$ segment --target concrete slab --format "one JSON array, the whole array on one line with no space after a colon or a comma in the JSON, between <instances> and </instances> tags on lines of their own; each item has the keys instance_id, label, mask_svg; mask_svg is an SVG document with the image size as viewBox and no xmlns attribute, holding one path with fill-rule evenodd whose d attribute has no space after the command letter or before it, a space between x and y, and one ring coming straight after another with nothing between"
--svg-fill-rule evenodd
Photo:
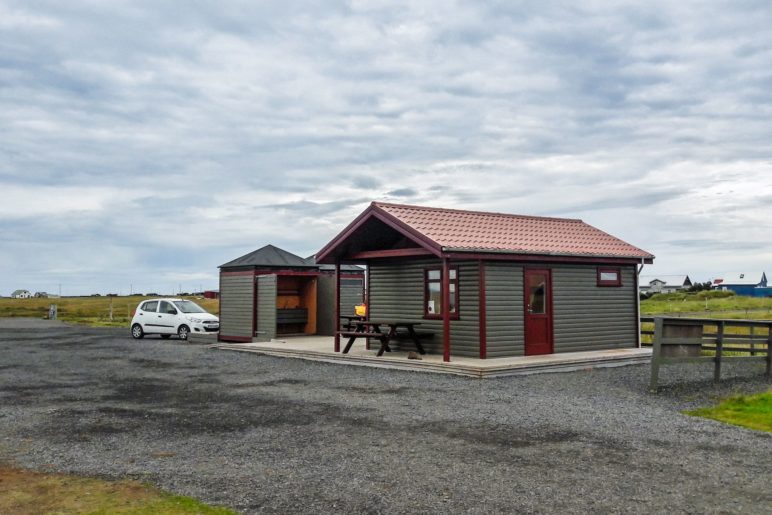
<instances>
[{"instance_id":1,"label":"concrete slab","mask_svg":"<svg viewBox=\"0 0 772 515\"><path fill-rule=\"evenodd\" d=\"M254 353L273 356L295 358L341 364L449 374L481 378L510 376L549 372L564 372L590 368L623 366L637 364L649 364L651 357L651 349L640 349L636 348L553 354L549 355L481 359L464 357L452 357L450 363L442 362L442 355L432 354L421 356L421 360L407 359L408 351L396 351L377 357L377 349L365 350L363 343L357 342L348 354L334 353L334 339L330 337L307 336L272 340L268 342L259 342L232 344L220 343L211 346L216 349Z\"/></svg>"}]
</instances>

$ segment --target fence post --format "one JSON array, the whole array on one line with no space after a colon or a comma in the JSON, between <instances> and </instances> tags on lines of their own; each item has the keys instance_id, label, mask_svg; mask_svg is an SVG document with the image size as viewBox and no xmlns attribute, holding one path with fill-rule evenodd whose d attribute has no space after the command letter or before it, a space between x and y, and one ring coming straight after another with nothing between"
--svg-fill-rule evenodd
<instances>
[{"instance_id":1,"label":"fence post","mask_svg":"<svg viewBox=\"0 0 772 515\"><path fill-rule=\"evenodd\" d=\"M663 332L663 319L658 317L654 321L654 332L652 344L653 348L651 367L651 376L649 390L653 393L657 393L658 382L658 378L661 356L661 343Z\"/></svg>"},{"instance_id":2,"label":"fence post","mask_svg":"<svg viewBox=\"0 0 772 515\"><path fill-rule=\"evenodd\" d=\"M716 348L714 360L715 361L714 376L714 382L720 382L722 356L723 348L724 325L724 321L720 320L717 324Z\"/></svg>"},{"instance_id":3,"label":"fence post","mask_svg":"<svg viewBox=\"0 0 772 515\"><path fill-rule=\"evenodd\" d=\"M769 378L772 374L772 324L767 324L768 332L767 345L766 364L766 376Z\"/></svg>"},{"instance_id":4,"label":"fence post","mask_svg":"<svg viewBox=\"0 0 772 515\"><path fill-rule=\"evenodd\" d=\"M756 355L754 338L755 332L755 326L751 325L750 328L749 332L750 342L750 353L751 357Z\"/></svg>"}]
</instances>

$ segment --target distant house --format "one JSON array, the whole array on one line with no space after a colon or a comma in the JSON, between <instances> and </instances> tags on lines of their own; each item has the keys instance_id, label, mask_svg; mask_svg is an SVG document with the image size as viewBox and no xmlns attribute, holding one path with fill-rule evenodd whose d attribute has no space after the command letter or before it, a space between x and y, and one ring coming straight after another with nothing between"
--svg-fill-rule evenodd
<instances>
[{"instance_id":1,"label":"distant house","mask_svg":"<svg viewBox=\"0 0 772 515\"><path fill-rule=\"evenodd\" d=\"M641 293L670 293L685 290L693 285L688 275L671 275L645 276L641 275L639 279L639 289Z\"/></svg>"},{"instance_id":2,"label":"distant house","mask_svg":"<svg viewBox=\"0 0 772 515\"><path fill-rule=\"evenodd\" d=\"M735 273L727 273L713 281L713 289L734 291L738 295L761 297L772 296L772 288L767 288L767 278L764 271L760 272Z\"/></svg>"},{"instance_id":3,"label":"distant house","mask_svg":"<svg viewBox=\"0 0 772 515\"><path fill-rule=\"evenodd\" d=\"M218 299L219 297L219 290L207 290L203 292L203 297L207 299Z\"/></svg>"},{"instance_id":4,"label":"distant house","mask_svg":"<svg viewBox=\"0 0 772 515\"><path fill-rule=\"evenodd\" d=\"M20 289L19 290L15 290L11 295L12 298L31 298L32 294L28 290Z\"/></svg>"},{"instance_id":5,"label":"distant house","mask_svg":"<svg viewBox=\"0 0 772 515\"><path fill-rule=\"evenodd\" d=\"M34 295L35 298L48 298L49 296L50 295L46 292L36 292Z\"/></svg>"}]
</instances>

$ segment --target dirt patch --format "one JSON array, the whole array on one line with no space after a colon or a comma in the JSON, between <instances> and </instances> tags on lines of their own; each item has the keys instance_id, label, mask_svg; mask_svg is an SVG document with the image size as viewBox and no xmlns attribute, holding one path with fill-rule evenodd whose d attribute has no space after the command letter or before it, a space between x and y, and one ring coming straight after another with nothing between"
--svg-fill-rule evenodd
<instances>
[{"instance_id":1,"label":"dirt patch","mask_svg":"<svg viewBox=\"0 0 772 515\"><path fill-rule=\"evenodd\" d=\"M0 465L0 513L13 513L19 515L36 515L42 513L96 513L129 512L183 514L184 513L233 513L228 510L205 506L192 499L173 496L135 481L109 481L58 474L49 474L22 470Z\"/></svg>"}]
</instances>

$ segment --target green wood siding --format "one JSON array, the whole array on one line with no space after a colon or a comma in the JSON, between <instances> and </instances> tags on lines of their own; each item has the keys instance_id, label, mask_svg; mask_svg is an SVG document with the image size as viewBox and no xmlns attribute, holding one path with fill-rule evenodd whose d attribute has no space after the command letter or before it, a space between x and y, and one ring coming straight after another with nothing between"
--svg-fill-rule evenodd
<instances>
[{"instance_id":1,"label":"green wood siding","mask_svg":"<svg viewBox=\"0 0 772 515\"><path fill-rule=\"evenodd\" d=\"M318 304L317 334L330 336L334 335L335 327L334 313L335 307L335 275L324 274L319 277L317 294ZM364 278L341 278L341 315L353 315L355 311L354 306L363 302L364 298Z\"/></svg>"},{"instance_id":2,"label":"green wood siding","mask_svg":"<svg viewBox=\"0 0 772 515\"><path fill-rule=\"evenodd\" d=\"M372 262L370 272L370 318L375 319L394 319L415 321L422 324L416 328L420 332L432 332L434 337L423 341L426 351L432 353L442 353L442 320L425 320L423 315L424 287L424 271L427 267L441 265L440 260L381 263ZM479 357L479 270L477 262L451 262L452 266L459 266L459 320L451 320L451 355ZM406 342L403 348L413 350L412 344Z\"/></svg>"},{"instance_id":3,"label":"green wood siding","mask_svg":"<svg viewBox=\"0 0 772 515\"><path fill-rule=\"evenodd\" d=\"M231 276L225 275L221 277L220 294L220 335L227 336L252 337L252 318L254 297L253 296L253 275L237 275Z\"/></svg>"},{"instance_id":4,"label":"green wood siding","mask_svg":"<svg viewBox=\"0 0 772 515\"><path fill-rule=\"evenodd\" d=\"M319 276L317 284L317 335L333 336L335 331L334 317L335 315L335 279L334 275L323 274Z\"/></svg>"},{"instance_id":5,"label":"green wood siding","mask_svg":"<svg viewBox=\"0 0 772 515\"><path fill-rule=\"evenodd\" d=\"M622 275L622 287L597 287L597 266L577 265L573 266L563 265L552 267L554 322L554 349L556 353L633 347L637 346L637 316L635 282L635 267L631 266L620 267Z\"/></svg>"},{"instance_id":6,"label":"green wood siding","mask_svg":"<svg viewBox=\"0 0 772 515\"><path fill-rule=\"evenodd\" d=\"M363 302L364 286L364 279L342 278L341 281L341 296L340 315L355 315L355 306ZM334 291L333 293L333 302L334 300Z\"/></svg>"},{"instance_id":7,"label":"green wood siding","mask_svg":"<svg viewBox=\"0 0 772 515\"><path fill-rule=\"evenodd\" d=\"M634 281L635 267L621 267L623 285L619 287L597 287L597 265L534 265L552 270L554 349L555 353L634 347L636 343L637 322ZM513 263L486 262L487 344L488 358L524 355L524 315L523 266Z\"/></svg>"},{"instance_id":8,"label":"green wood siding","mask_svg":"<svg viewBox=\"0 0 772 515\"><path fill-rule=\"evenodd\" d=\"M276 274L258 276L257 281L257 333L256 337L257 341L267 341L276 337L276 320L277 278Z\"/></svg>"},{"instance_id":9,"label":"green wood siding","mask_svg":"<svg viewBox=\"0 0 772 515\"><path fill-rule=\"evenodd\" d=\"M487 354L488 358L515 356L524 355L524 316L523 267L515 264L489 262L485 264L486 295L487 347Z\"/></svg>"}]
</instances>

